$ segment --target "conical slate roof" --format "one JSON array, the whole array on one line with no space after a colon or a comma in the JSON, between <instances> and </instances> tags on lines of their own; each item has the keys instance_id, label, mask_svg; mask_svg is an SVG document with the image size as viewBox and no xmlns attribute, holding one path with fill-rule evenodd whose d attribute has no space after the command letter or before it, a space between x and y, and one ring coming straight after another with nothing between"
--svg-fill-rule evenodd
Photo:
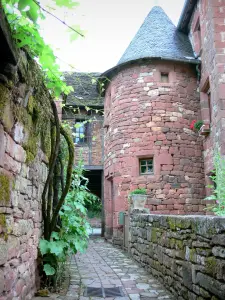
<instances>
[{"instance_id":1,"label":"conical slate roof","mask_svg":"<svg viewBox=\"0 0 225 300\"><path fill-rule=\"evenodd\" d=\"M176 27L165 13L161 7L155 6L150 12L144 21L144 22L121 58L118 63L118 65L131 61L143 58L157 58L175 60L186 61L195 60L193 50L190 42L188 36L178 31Z\"/></svg>"}]
</instances>

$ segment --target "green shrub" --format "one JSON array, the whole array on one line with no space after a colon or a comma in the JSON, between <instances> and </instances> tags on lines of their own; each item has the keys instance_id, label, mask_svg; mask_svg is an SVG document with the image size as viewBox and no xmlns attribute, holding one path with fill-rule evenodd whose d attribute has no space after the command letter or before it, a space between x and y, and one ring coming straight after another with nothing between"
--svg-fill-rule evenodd
<instances>
[{"instance_id":1,"label":"green shrub","mask_svg":"<svg viewBox=\"0 0 225 300\"><path fill-rule=\"evenodd\" d=\"M214 200L216 204L209 205L206 210L210 210L213 211L216 215L221 216L225 216L225 159L221 157L220 152L219 154L218 150L214 156L214 170L212 170L212 175L210 177L214 184L212 185L208 185L207 187L212 189L212 195L209 195L211 196L205 198L205 200Z\"/></svg>"},{"instance_id":2,"label":"green shrub","mask_svg":"<svg viewBox=\"0 0 225 300\"><path fill-rule=\"evenodd\" d=\"M142 188L138 189L136 189L130 192L129 195L131 196L137 194L146 195L147 191L146 189Z\"/></svg>"},{"instance_id":3,"label":"green shrub","mask_svg":"<svg viewBox=\"0 0 225 300\"><path fill-rule=\"evenodd\" d=\"M194 125L194 128L199 131L202 126L204 123L202 120L198 120L200 121L196 121Z\"/></svg>"}]
</instances>

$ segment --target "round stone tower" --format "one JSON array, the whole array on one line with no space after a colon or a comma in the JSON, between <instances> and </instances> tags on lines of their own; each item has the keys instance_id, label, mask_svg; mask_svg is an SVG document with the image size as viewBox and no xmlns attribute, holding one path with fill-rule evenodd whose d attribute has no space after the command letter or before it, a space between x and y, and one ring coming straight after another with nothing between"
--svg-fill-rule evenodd
<instances>
[{"instance_id":1,"label":"round stone tower","mask_svg":"<svg viewBox=\"0 0 225 300\"><path fill-rule=\"evenodd\" d=\"M106 229L106 236L113 234L115 243L121 239L121 224L120 212L128 210L128 193L137 188L147 188L148 199L146 205L152 213L163 214L203 214L204 182L202 150L202 142L197 133L190 129L191 121L199 118L200 112L199 94L197 90L197 77L196 66L200 63L195 58L188 36L178 31L168 17L160 7L154 7L149 14L122 57L117 66L105 72L101 77L106 88L105 95L105 155L104 174L105 178L104 189L104 198Z\"/></svg>"}]
</instances>

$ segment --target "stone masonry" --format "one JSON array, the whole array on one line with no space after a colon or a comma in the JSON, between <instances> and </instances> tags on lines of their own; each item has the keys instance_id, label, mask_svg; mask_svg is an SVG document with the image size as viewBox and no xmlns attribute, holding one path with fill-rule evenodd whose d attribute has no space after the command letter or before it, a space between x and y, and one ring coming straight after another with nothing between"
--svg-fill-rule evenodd
<instances>
[{"instance_id":1,"label":"stone masonry","mask_svg":"<svg viewBox=\"0 0 225 300\"><path fill-rule=\"evenodd\" d=\"M130 233L130 254L147 270L155 276L158 277L177 299L182 299L193 300L202 299L221 300L225 299L225 219L217 217L203 216L164 216L145 214L131 214Z\"/></svg>"},{"instance_id":2,"label":"stone masonry","mask_svg":"<svg viewBox=\"0 0 225 300\"><path fill-rule=\"evenodd\" d=\"M197 118L200 110L194 67L187 64L182 64L166 62L153 61L151 63L128 67L113 77L106 91L105 110L105 191L106 226L118 227L118 212L128 209L128 193L137 188L146 188L149 196L146 207L153 213L168 214L194 214L198 213L203 214L205 205L202 201L205 191L202 152L202 142L198 135L189 128L191 121ZM148 175L140 175L139 160L148 157L153 158L153 173ZM168 73L169 82L161 82L161 72Z\"/></svg>"},{"instance_id":3,"label":"stone masonry","mask_svg":"<svg viewBox=\"0 0 225 300\"><path fill-rule=\"evenodd\" d=\"M225 152L225 79L224 75L225 69L224 65L225 59L224 51L225 47L225 26L224 22L225 14L225 2L220 0L203 0L198 2L192 14L189 26L190 29L189 34L194 49L197 55L201 56L201 77L199 90L200 94L201 117L204 122L204 124L210 128L210 134L207 135L204 140L204 159L206 184L210 183L209 175L213 168L213 152L216 147L224 156ZM209 95L206 93L210 90Z\"/></svg>"},{"instance_id":4,"label":"stone masonry","mask_svg":"<svg viewBox=\"0 0 225 300\"><path fill-rule=\"evenodd\" d=\"M38 278L37 262L39 238L42 234L41 225L41 196L44 184L47 177L50 140L50 125L51 111L48 92L43 87L42 79L37 65L23 51L12 53L4 39L1 39L1 47L7 51L7 57L2 56L1 59L5 59L0 68L0 296L0 300L21 299L31 299L38 285ZM4 20L1 16L0 29ZM13 55L16 62L12 60Z\"/></svg>"}]
</instances>

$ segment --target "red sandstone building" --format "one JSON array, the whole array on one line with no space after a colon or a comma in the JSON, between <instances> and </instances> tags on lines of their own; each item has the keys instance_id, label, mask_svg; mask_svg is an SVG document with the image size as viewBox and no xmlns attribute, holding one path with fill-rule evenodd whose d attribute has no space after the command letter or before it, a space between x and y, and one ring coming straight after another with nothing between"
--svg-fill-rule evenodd
<instances>
[{"instance_id":1,"label":"red sandstone building","mask_svg":"<svg viewBox=\"0 0 225 300\"><path fill-rule=\"evenodd\" d=\"M146 188L148 195L147 207L155 214L205 214L206 201L204 199L207 192L206 186L209 182L209 176L213 166L213 150L218 148L223 156L225 152L225 79L224 75L225 51L225 2L218 0L203 0L199 1L187 0L182 13L177 28L159 6L153 8L116 66L105 72L100 76L101 80L105 85L104 122L104 194L105 228L106 236L120 239L123 228L118 222L120 211L128 211L128 195L131 190L138 188ZM190 125L193 120L201 120L205 123L200 133L190 129Z\"/></svg>"}]
</instances>

